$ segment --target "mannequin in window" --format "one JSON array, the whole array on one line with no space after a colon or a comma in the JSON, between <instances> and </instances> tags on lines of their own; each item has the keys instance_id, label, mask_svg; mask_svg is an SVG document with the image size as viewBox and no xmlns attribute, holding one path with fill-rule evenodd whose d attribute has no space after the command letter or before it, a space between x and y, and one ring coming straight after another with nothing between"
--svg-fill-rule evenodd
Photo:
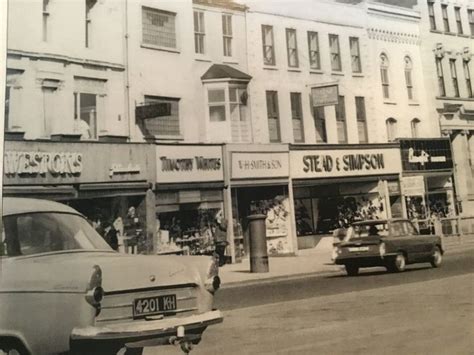
<instances>
[{"instance_id":1,"label":"mannequin in window","mask_svg":"<svg viewBox=\"0 0 474 355\"><path fill-rule=\"evenodd\" d=\"M83 119L79 117L75 119L75 132L81 134L81 139L88 139L92 138L91 133L90 127L88 123Z\"/></svg>"}]
</instances>

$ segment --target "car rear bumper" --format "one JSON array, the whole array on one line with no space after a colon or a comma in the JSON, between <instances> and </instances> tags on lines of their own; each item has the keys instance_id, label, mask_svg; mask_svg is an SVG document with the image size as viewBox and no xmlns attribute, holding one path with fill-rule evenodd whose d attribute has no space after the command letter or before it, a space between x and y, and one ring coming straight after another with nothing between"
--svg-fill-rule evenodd
<instances>
[{"instance_id":1,"label":"car rear bumper","mask_svg":"<svg viewBox=\"0 0 474 355\"><path fill-rule=\"evenodd\" d=\"M178 341L192 341L199 340L202 333L207 326L214 324L220 323L224 320L222 314L218 309L201 314L194 315L183 318L165 318L157 320L139 321L135 321L123 323L111 324L103 326L90 326L82 328L74 328L71 334L71 347L89 345L103 345L126 346L137 347L150 346L168 344L172 343L178 339Z\"/></svg>"},{"instance_id":2,"label":"car rear bumper","mask_svg":"<svg viewBox=\"0 0 474 355\"><path fill-rule=\"evenodd\" d=\"M385 254L383 257L379 255L373 255L359 256L361 255L350 257L352 256L343 257L339 257L335 259L335 264L340 265L356 265L362 267L382 266L386 266L391 259L397 255L395 254Z\"/></svg>"}]
</instances>

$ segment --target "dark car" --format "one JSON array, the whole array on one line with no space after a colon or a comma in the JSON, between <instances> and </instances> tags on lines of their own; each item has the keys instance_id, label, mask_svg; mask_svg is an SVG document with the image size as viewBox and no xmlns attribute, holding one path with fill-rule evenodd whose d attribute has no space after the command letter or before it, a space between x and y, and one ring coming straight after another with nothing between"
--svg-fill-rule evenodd
<instances>
[{"instance_id":1,"label":"dark car","mask_svg":"<svg viewBox=\"0 0 474 355\"><path fill-rule=\"evenodd\" d=\"M348 275L352 276L357 275L360 267L385 267L390 272L400 272L405 270L407 264L429 262L435 268L441 266L443 252L441 237L434 235L420 235L417 230L409 220L403 219L394 219L390 220L376 220L357 222L353 223L348 233L348 237L337 246L335 264L344 265Z\"/></svg>"}]
</instances>

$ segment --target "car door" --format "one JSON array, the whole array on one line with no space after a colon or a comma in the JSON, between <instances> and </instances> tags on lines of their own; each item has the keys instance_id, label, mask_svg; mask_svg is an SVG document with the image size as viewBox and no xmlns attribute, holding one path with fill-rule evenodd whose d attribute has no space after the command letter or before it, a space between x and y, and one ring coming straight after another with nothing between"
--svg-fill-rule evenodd
<instances>
[{"instance_id":1,"label":"car door","mask_svg":"<svg viewBox=\"0 0 474 355\"><path fill-rule=\"evenodd\" d=\"M396 246L397 250L401 250L405 252L407 256L407 259L411 261L417 258L416 242L412 235L409 234L407 229L403 221L393 221L390 225L390 229L389 229L392 242Z\"/></svg>"},{"instance_id":2,"label":"car door","mask_svg":"<svg viewBox=\"0 0 474 355\"><path fill-rule=\"evenodd\" d=\"M415 246L416 252L418 258L424 258L428 257L432 255L435 243L434 242L434 237L431 235L420 235L416 229L410 221L406 221L406 226L408 233L412 235L415 242Z\"/></svg>"}]
</instances>

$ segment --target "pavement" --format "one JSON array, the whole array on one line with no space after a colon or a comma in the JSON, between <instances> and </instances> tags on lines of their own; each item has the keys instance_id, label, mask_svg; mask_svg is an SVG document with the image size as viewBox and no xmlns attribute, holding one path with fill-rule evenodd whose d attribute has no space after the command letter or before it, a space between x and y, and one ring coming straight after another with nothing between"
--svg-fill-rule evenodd
<instances>
[{"instance_id":1,"label":"pavement","mask_svg":"<svg viewBox=\"0 0 474 355\"><path fill-rule=\"evenodd\" d=\"M309 275L325 275L343 272L343 266L335 265L331 262L332 246L332 237L324 237L314 248L299 250L298 255L288 256L279 256L269 257L269 272L261 273L250 273L250 262L248 257L243 259L241 263L228 264L220 268L219 273L222 283L222 288L227 288L236 287L258 283L307 277ZM474 234L467 235L443 237L443 243L445 251L448 255L452 253L461 252L467 250L474 250Z\"/></svg>"}]
</instances>

